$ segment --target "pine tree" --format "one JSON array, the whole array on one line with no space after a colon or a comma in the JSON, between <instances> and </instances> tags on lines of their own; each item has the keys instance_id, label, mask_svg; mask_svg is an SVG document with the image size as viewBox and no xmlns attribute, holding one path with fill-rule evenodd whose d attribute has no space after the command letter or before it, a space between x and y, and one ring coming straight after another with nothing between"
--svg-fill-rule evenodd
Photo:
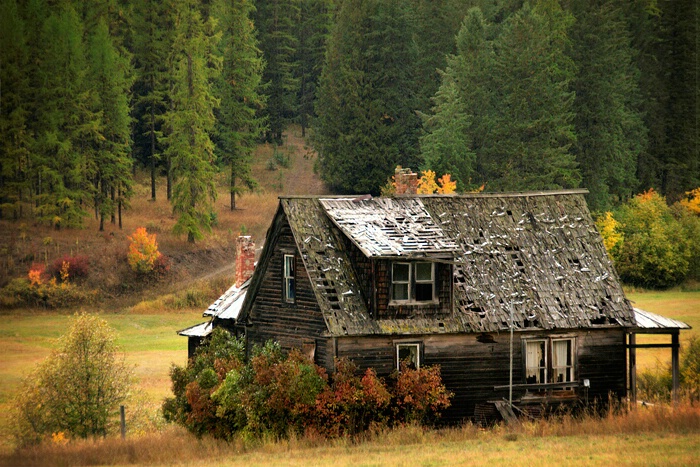
<instances>
[{"instance_id":1,"label":"pine tree","mask_svg":"<svg viewBox=\"0 0 700 467\"><path fill-rule=\"evenodd\" d=\"M279 145L282 144L282 133L287 123L296 115L297 109L296 97L298 88L298 81L295 76L296 63L295 54L298 43L295 32L299 14L299 6L300 0L258 0L256 4L256 10L254 22L259 34L259 43L266 64L263 74L263 79L267 104L262 114L268 121L268 129L266 139Z\"/></svg>"},{"instance_id":2,"label":"pine tree","mask_svg":"<svg viewBox=\"0 0 700 467\"><path fill-rule=\"evenodd\" d=\"M166 146L165 155L171 158L174 183L172 200L173 210L179 216L173 231L179 234L186 233L190 243L202 238L202 229L210 229L212 201L217 197L213 178L215 173L214 146L210 136L214 130L215 121L214 110L218 103L212 92L211 80L215 78L218 70L218 61L214 50L219 38L213 35L212 21L204 22L195 0L177 0L174 5L175 35L172 52L173 78L172 109L163 117L167 133L162 140Z\"/></svg>"},{"instance_id":3,"label":"pine tree","mask_svg":"<svg viewBox=\"0 0 700 467\"><path fill-rule=\"evenodd\" d=\"M5 213L10 213L16 219L23 216L23 204L27 202L30 194L31 168L30 150L32 140L28 127L29 110L28 106L31 100L31 89L27 74L29 59L29 50L25 41L26 28L14 0L9 0L0 4L0 182L0 218L5 217Z\"/></svg>"},{"instance_id":4,"label":"pine tree","mask_svg":"<svg viewBox=\"0 0 700 467\"><path fill-rule=\"evenodd\" d=\"M321 176L333 189L346 193L361 192L377 193L397 165L418 167L419 163L418 146L419 118L416 114L416 100L415 83L410 65L416 58L416 51L410 37L410 30L401 1L371 1L349 0L342 3L333 32L329 39L327 57L321 79L314 144L319 153L319 168Z\"/></svg>"},{"instance_id":5,"label":"pine tree","mask_svg":"<svg viewBox=\"0 0 700 467\"><path fill-rule=\"evenodd\" d=\"M95 157L92 159L95 207L100 219L100 231L104 230L104 221L106 216L114 217L118 204L123 204L131 189L130 125L128 93L131 84L129 79L130 63L125 57L119 55L113 43L106 22L100 19L90 40L89 56L91 68L88 78L94 92L94 109L101 117L99 132L101 136L95 146ZM115 200L117 191L121 195Z\"/></svg>"},{"instance_id":6,"label":"pine tree","mask_svg":"<svg viewBox=\"0 0 700 467\"><path fill-rule=\"evenodd\" d=\"M631 197L636 191L639 183L636 177L637 162L646 148L646 132L641 113L641 97L639 93L639 73L635 61L626 22L619 8L607 1L575 0L570 5L576 20L571 31L573 47L572 56L579 68L574 84L576 99L574 104L576 116L574 120L577 138L573 151L581 167L583 186L589 190L588 203L592 210L609 210L612 206Z\"/></svg>"},{"instance_id":7,"label":"pine tree","mask_svg":"<svg viewBox=\"0 0 700 467\"><path fill-rule=\"evenodd\" d=\"M421 149L425 167L433 169L439 173L450 173L458 183L458 189L463 190L473 188L472 177L476 176L476 152L483 144L484 133L488 130L486 123L490 113L488 92L490 88L487 76L494 59L491 44L486 38L486 27L482 12L479 8L472 8L467 12L459 32L456 37L457 54L447 57L447 67L442 76L442 83L434 98L434 105L431 116L425 117L424 126L426 133L421 140Z\"/></svg>"},{"instance_id":8,"label":"pine tree","mask_svg":"<svg viewBox=\"0 0 700 467\"><path fill-rule=\"evenodd\" d=\"M319 81L324 59L327 39L331 29L334 7L334 0L301 0L299 20L297 26L297 44L295 61L297 65L295 69L298 83L298 116L301 127L302 137L306 136L306 129L310 127L315 114L314 108Z\"/></svg>"},{"instance_id":9,"label":"pine tree","mask_svg":"<svg viewBox=\"0 0 700 467\"><path fill-rule=\"evenodd\" d=\"M172 10L170 1L145 0L137 3L134 18L134 33L133 46L135 66L137 71L137 78L134 84L134 117L135 121L134 140L135 151L144 165L150 168L151 188L151 199L156 201L156 182L157 170L163 149L159 139L162 135L162 118L170 106L169 98L170 76L167 71L168 56L172 45L172 23L170 14Z\"/></svg>"},{"instance_id":10,"label":"pine tree","mask_svg":"<svg viewBox=\"0 0 700 467\"><path fill-rule=\"evenodd\" d=\"M249 190L257 186L251 172L252 149L264 129L265 121L255 113L263 107L264 99L259 93L264 63L257 45L254 27L250 17L254 7L251 1L219 0L215 9L223 35L221 46L223 59L221 75L217 83L217 91L220 101L217 123L217 148L220 160L230 165L230 188L231 210L236 208L235 196L240 192L236 182L240 180Z\"/></svg>"},{"instance_id":11,"label":"pine tree","mask_svg":"<svg viewBox=\"0 0 700 467\"><path fill-rule=\"evenodd\" d=\"M568 43L567 31L572 17L563 11L556 0L542 0L531 7L526 3L522 9L505 21L501 33L494 41L495 62L488 77L494 91L488 125L491 129L483 146L477 153L491 188L509 191L577 187L580 182L580 173L570 149L575 140L573 129L573 94L569 88L575 72L574 63L564 54Z\"/></svg>"},{"instance_id":12,"label":"pine tree","mask_svg":"<svg viewBox=\"0 0 700 467\"><path fill-rule=\"evenodd\" d=\"M38 219L51 223L56 227L80 225L85 214L83 207L90 200L91 160L94 156L94 145L101 137L99 130L99 116L91 110L92 91L86 87L85 76L87 67L82 37L83 28L78 15L72 7L67 5L52 13L43 25L41 33L41 47L37 54L38 63L37 80L40 86L36 91L37 97L35 112L36 144L32 149L36 156L36 211Z\"/></svg>"}]
</instances>

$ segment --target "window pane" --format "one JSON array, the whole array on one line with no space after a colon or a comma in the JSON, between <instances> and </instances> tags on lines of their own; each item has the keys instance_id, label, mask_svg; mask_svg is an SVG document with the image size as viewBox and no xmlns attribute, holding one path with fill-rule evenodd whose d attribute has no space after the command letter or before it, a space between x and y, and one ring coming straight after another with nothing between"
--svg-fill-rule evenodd
<instances>
[{"instance_id":1,"label":"window pane","mask_svg":"<svg viewBox=\"0 0 700 467\"><path fill-rule=\"evenodd\" d=\"M432 272L432 263L428 263L422 262L424 263L416 263L416 281L433 281Z\"/></svg>"},{"instance_id":2,"label":"window pane","mask_svg":"<svg viewBox=\"0 0 700 467\"><path fill-rule=\"evenodd\" d=\"M393 263L393 269L392 282L409 282L409 269L410 265L405 263Z\"/></svg>"},{"instance_id":3,"label":"window pane","mask_svg":"<svg viewBox=\"0 0 700 467\"><path fill-rule=\"evenodd\" d=\"M543 341L526 342L526 382L530 384L542 383L546 383L545 373L546 368L545 355L545 342Z\"/></svg>"},{"instance_id":4,"label":"window pane","mask_svg":"<svg viewBox=\"0 0 700 467\"><path fill-rule=\"evenodd\" d=\"M287 277L293 277L294 275L294 256L290 255L285 255L284 258L284 276Z\"/></svg>"},{"instance_id":5,"label":"window pane","mask_svg":"<svg viewBox=\"0 0 700 467\"><path fill-rule=\"evenodd\" d=\"M418 346L417 344L411 344L407 345L397 345L398 353L399 369L401 364L399 363L406 362L409 368L416 369L419 367Z\"/></svg>"},{"instance_id":6,"label":"window pane","mask_svg":"<svg viewBox=\"0 0 700 467\"><path fill-rule=\"evenodd\" d=\"M554 382L568 382L573 380L572 347L572 340L557 340L552 342L552 363L554 378Z\"/></svg>"},{"instance_id":7,"label":"window pane","mask_svg":"<svg viewBox=\"0 0 700 467\"><path fill-rule=\"evenodd\" d=\"M415 286L415 301L429 301L433 300L433 282L429 283L417 283Z\"/></svg>"},{"instance_id":8,"label":"window pane","mask_svg":"<svg viewBox=\"0 0 700 467\"><path fill-rule=\"evenodd\" d=\"M290 302L293 302L295 298L295 282L293 278L287 278L286 280L285 278L286 284L286 300Z\"/></svg>"},{"instance_id":9,"label":"window pane","mask_svg":"<svg viewBox=\"0 0 700 467\"><path fill-rule=\"evenodd\" d=\"M407 283L405 284L393 284L392 289L392 300L408 300L409 298L408 293L409 287Z\"/></svg>"}]
</instances>

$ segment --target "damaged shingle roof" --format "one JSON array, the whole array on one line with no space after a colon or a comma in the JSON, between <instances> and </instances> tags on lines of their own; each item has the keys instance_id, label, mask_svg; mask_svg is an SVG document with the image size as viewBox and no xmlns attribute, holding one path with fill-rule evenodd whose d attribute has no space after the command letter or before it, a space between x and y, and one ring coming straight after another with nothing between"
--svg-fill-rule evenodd
<instances>
[{"instance_id":1,"label":"damaged shingle roof","mask_svg":"<svg viewBox=\"0 0 700 467\"><path fill-rule=\"evenodd\" d=\"M277 216L286 216L307 271L330 335L413 334L471 332L497 332L509 329L511 306L515 329L567 329L606 326L635 326L634 313L624 294L584 200L585 189L564 191L510 194L475 194L456 196L419 196L355 201L345 198L282 198ZM375 319L371 317L343 241L346 235L367 257L384 258L424 255L444 261L447 254L454 266L453 311L449 316L429 316L404 319ZM243 308L250 307L251 295ZM368 227L359 220L367 219ZM417 225L410 225L415 217Z\"/></svg>"},{"instance_id":2,"label":"damaged shingle roof","mask_svg":"<svg viewBox=\"0 0 700 467\"><path fill-rule=\"evenodd\" d=\"M447 255L451 257L458 248L455 242L447 236L426 210L421 200L417 198L383 198L358 200L357 199L320 199L321 204L332 221L367 257L391 257L395 256L408 257Z\"/></svg>"}]
</instances>

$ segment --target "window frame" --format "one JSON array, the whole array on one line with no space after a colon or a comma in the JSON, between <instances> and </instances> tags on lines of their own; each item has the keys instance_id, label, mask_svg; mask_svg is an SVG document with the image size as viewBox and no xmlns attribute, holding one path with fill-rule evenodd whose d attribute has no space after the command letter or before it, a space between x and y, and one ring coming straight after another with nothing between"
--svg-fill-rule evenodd
<instances>
[{"instance_id":1,"label":"window frame","mask_svg":"<svg viewBox=\"0 0 700 467\"><path fill-rule=\"evenodd\" d=\"M294 304L296 300L296 256L292 253L283 253L282 272L282 288L283 302L287 304ZM290 267L288 272L288 264Z\"/></svg>"},{"instance_id":2,"label":"window frame","mask_svg":"<svg viewBox=\"0 0 700 467\"><path fill-rule=\"evenodd\" d=\"M432 261L391 261L390 285L390 299L389 306L406 305L418 305L435 304L439 303L437 296L437 278L436 263ZM416 286L420 284L431 284L431 298L427 300L416 300ZM398 281L394 279L394 267L397 265L408 265L408 281ZM429 264L430 268L431 280L417 279L417 269L419 264ZM403 285L407 283L408 293L408 299L395 299L395 285Z\"/></svg>"},{"instance_id":3,"label":"window frame","mask_svg":"<svg viewBox=\"0 0 700 467\"><path fill-rule=\"evenodd\" d=\"M559 336L535 337L523 338L523 380L525 384L539 385L542 384L563 384L576 382L577 361L576 336ZM536 368L533 366L528 366L527 358L528 344L544 343L544 367L540 366L537 367L538 375L540 370L544 368L544 381L536 382L528 382L528 375L531 369ZM570 342L567 355L567 363L564 365L559 365L555 366L555 342ZM557 381L557 371L564 368L564 375L569 374L569 380Z\"/></svg>"},{"instance_id":4,"label":"window frame","mask_svg":"<svg viewBox=\"0 0 700 467\"><path fill-rule=\"evenodd\" d=\"M395 367L398 372L401 372L400 365L402 360L400 358L400 352L401 348L415 348L416 361L415 364L416 369L420 369L422 362L421 354L422 348L422 343L420 342L410 341L412 342L395 342L395 361L396 359Z\"/></svg>"}]
</instances>

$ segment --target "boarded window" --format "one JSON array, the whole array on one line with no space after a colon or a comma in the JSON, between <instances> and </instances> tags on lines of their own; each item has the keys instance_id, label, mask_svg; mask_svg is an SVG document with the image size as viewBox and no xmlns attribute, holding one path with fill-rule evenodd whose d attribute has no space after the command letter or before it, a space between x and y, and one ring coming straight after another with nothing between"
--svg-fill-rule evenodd
<instances>
[{"instance_id":1,"label":"boarded window","mask_svg":"<svg viewBox=\"0 0 700 467\"><path fill-rule=\"evenodd\" d=\"M283 283L284 291L284 298L285 302L290 303L294 303L295 299L295 255L284 255L283 275L284 285Z\"/></svg>"}]
</instances>

